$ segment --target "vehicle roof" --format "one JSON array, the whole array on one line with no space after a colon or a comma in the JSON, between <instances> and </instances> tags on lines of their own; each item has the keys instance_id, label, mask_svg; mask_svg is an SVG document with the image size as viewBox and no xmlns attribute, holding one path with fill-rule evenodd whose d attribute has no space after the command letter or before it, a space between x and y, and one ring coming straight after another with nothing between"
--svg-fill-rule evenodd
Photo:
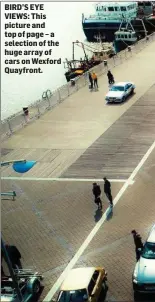
<instances>
[{"instance_id":1,"label":"vehicle roof","mask_svg":"<svg viewBox=\"0 0 155 302\"><path fill-rule=\"evenodd\" d=\"M88 285L95 270L95 267L86 267L82 268L76 268L71 270L66 278L62 284L61 289L62 290L74 290L87 288Z\"/></svg>"},{"instance_id":2,"label":"vehicle roof","mask_svg":"<svg viewBox=\"0 0 155 302\"><path fill-rule=\"evenodd\" d=\"M155 223L152 228L148 238L147 241L148 242L155 243Z\"/></svg>"},{"instance_id":3,"label":"vehicle roof","mask_svg":"<svg viewBox=\"0 0 155 302\"><path fill-rule=\"evenodd\" d=\"M124 86L129 83L131 82L118 82L120 83L116 83L112 86Z\"/></svg>"}]
</instances>

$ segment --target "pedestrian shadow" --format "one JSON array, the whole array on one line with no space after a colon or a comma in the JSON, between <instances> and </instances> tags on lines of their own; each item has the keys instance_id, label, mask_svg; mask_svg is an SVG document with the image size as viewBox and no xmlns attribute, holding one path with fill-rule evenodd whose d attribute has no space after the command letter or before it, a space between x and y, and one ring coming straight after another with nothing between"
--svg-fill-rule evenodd
<instances>
[{"instance_id":1,"label":"pedestrian shadow","mask_svg":"<svg viewBox=\"0 0 155 302\"><path fill-rule=\"evenodd\" d=\"M111 207L109 207L107 212L106 215L106 220L109 221L113 216L113 208Z\"/></svg>"},{"instance_id":2,"label":"pedestrian shadow","mask_svg":"<svg viewBox=\"0 0 155 302\"><path fill-rule=\"evenodd\" d=\"M102 210L98 209L97 209L95 213L94 218L96 223L100 220L103 214Z\"/></svg>"}]
</instances>

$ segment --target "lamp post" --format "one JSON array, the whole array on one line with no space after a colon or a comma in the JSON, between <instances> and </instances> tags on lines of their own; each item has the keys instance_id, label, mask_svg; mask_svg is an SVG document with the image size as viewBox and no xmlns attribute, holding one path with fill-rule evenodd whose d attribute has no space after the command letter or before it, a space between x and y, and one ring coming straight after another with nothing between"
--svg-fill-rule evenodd
<instances>
[{"instance_id":1,"label":"lamp post","mask_svg":"<svg viewBox=\"0 0 155 302\"><path fill-rule=\"evenodd\" d=\"M31 169L36 163L36 161L18 160L10 160L12 161L1 162L1 167L12 165L14 171L15 171L18 173L25 173ZM19 302L22 302L23 300L23 298L20 290L18 284L17 280L12 267L9 256L6 249L5 245L1 237L1 247L4 254L4 258L7 264L10 274L10 275L12 279L15 290L16 291Z\"/></svg>"}]
</instances>

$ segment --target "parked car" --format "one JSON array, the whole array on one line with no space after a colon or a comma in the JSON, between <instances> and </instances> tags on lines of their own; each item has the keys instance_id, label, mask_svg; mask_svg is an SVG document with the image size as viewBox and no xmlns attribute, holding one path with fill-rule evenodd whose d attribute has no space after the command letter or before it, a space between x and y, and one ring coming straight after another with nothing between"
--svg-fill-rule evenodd
<instances>
[{"instance_id":1,"label":"parked car","mask_svg":"<svg viewBox=\"0 0 155 302\"><path fill-rule=\"evenodd\" d=\"M96 267L98 268L92 267L85 267L83 268L76 268L71 270L66 278L62 284L57 300L57 302L71 302L69 301L76 302L85 302L83 301L92 302L97 302L99 297L102 291L106 296L107 287L106 282L107 278L107 274L104 268Z\"/></svg>"},{"instance_id":2,"label":"parked car","mask_svg":"<svg viewBox=\"0 0 155 302\"><path fill-rule=\"evenodd\" d=\"M107 102L108 103L119 103L125 101L128 96L133 94L134 92L135 87L134 83L130 82L120 82L111 86L108 93L106 95L105 99Z\"/></svg>"},{"instance_id":3,"label":"parked car","mask_svg":"<svg viewBox=\"0 0 155 302\"><path fill-rule=\"evenodd\" d=\"M34 301L39 293L41 289L41 282L44 278L36 272L35 273L30 270L26 270L22 269L24 270L20 270L16 273L15 273L18 284L18 286L23 297L23 301L25 302ZM14 285L13 281L11 277L3 277L1 281L1 301L4 302L19 302L18 298Z\"/></svg>"},{"instance_id":4,"label":"parked car","mask_svg":"<svg viewBox=\"0 0 155 302\"><path fill-rule=\"evenodd\" d=\"M152 228L147 240L144 245L143 250L139 249L141 253L141 256L139 260L136 264L133 274L132 281L133 279L133 288L135 295L135 297L137 297L139 293L154 293L155 295L155 224Z\"/></svg>"}]
</instances>

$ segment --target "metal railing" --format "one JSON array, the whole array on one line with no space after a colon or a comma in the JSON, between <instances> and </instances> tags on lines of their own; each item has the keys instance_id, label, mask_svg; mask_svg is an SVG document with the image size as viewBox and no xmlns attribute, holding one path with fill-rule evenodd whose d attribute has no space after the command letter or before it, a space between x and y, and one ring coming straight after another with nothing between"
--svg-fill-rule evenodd
<instances>
[{"instance_id":1,"label":"metal railing","mask_svg":"<svg viewBox=\"0 0 155 302\"><path fill-rule=\"evenodd\" d=\"M80 89L89 84L88 75L87 73L75 79L75 85L72 87L71 82L67 83L50 94L48 98L44 98L28 106L29 110L29 114L27 117L22 111L6 119L1 122L1 139L3 140L11 135L18 130L27 125L31 122L37 119L46 112L53 109L54 107L62 102L71 95L75 93ZM107 60L107 66L105 61L91 69L96 72L98 76L100 76L105 73L106 73L108 69L111 69L119 65L134 55L142 50L153 41L155 40L155 33L154 33L145 38L139 41L133 46L122 51L113 57Z\"/></svg>"}]
</instances>

